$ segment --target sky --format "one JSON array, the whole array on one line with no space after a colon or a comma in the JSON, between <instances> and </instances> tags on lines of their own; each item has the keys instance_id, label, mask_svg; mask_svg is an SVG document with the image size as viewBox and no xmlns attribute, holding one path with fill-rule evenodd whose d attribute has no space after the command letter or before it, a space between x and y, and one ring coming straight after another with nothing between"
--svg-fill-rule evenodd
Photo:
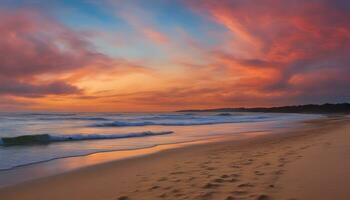
<instances>
[{"instance_id":1,"label":"sky","mask_svg":"<svg viewBox=\"0 0 350 200\"><path fill-rule=\"evenodd\" d=\"M338 103L350 101L350 1L342 0L170 0L0 0L0 110L7 111L84 111L88 112L137 111L171 111L181 109L196 109L205 108L274 106L315 103Z\"/></svg>"}]
</instances>

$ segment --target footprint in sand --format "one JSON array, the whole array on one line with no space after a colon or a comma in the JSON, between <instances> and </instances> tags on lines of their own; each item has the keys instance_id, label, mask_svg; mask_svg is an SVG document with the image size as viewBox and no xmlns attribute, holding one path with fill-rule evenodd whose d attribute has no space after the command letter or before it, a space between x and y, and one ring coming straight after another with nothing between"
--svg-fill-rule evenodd
<instances>
[{"instance_id":1,"label":"footprint in sand","mask_svg":"<svg viewBox=\"0 0 350 200\"><path fill-rule=\"evenodd\" d=\"M185 172L181 171L178 171L174 172L169 173L172 175L176 175L185 174Z\"/></svg>"},{"instance_id":2,"label":"footprint in sand","mask_svg":"<svg viewBox=\"0 0 350 200\"><path fill-rule=\"evenodd\" d=\"M152 186L152 187L148 189L150 190L154 190L160 188L160 186L156 186L158 185L154 186Z\"/></svg>"},{"instance_id":3,"label":"footprint in sand","mask_svg":"<svg viewBox=\"0 0 350 200\"><path fill-rule=\"evenodd\" d=\"M248 162L250 161L246 162L243 162L242 165L248 165L252 164L252 162Z\"/></svg>"},{"instance_id":4,"label":"footprint in sand","mask_svg":"<svg viewBox=\"0 0 350 200\"><path fill-rule=\"evenodd\" d=\"M238 165L231 165L231 168L233 168L237 169L242 168Z\"/></svg>"},{"instance_id":5,"label":"footprint in sand","mask_svg":"<svg viewBox=\"0 0 350 200\"><path fill-rule=\"evenodd\" d=\"M189 176L188 181L191 181L195 179L197 177L190 177Z\"/></svg>"},{"instance_id":6,"label":"footprint in sand","mask_svg":"<svg viewBox=\"0 0 350 200\"><path fill-rule=\"evenodd\" d=\"M211 171L217 169L213 167L208 167L205 169Z\"/></svg>"},{"instance_id":7,"label":"footprint in sand","mask_svg":"<svg viewBox=\"0 0 350 200\"><path fill-rule=\"evenodd\" d=\"M290 151L286 152L286 155L293 155L297 152L295 151Z\"/></svg>"},{"instance_id":8,"label":"footprint in sand","mask_svg":"<svg viewBox=\"0 0 350 200\"><path fill-rule=\"evenodd\" d=\"M211 199L212 197L215 193L216 192L206 192L208 193L200 194L198 197L198 198L204 200Z\"/></svg>"},{"instance_id":9,"label":"footprint in sand","mask_svg":"<svg viewBox=\"0 0 350 200\"><path fill-rule=\"evenodd\" d=\"M228 177L230 176L225 174L220 177L222 178L230 178Z\"/></svg>"},{"instance_id":10,"label":"footprint in sand","mask_svg":"<svg viewBox=\"0 0 350 200\"><path fill-rule=\"evenodd\" d=\"M176 179L174 180L171 181L175 183L181 182L181 179Z\"/></svg>"},{"instance_id":11,"label":"footprint in sand","mask_svg":"<svg viewBox=\"0 0 350 200\"><path fill-rule=\"evenodd\" d=\"M229 182L234 183L234 182L238 182L239 180L240 179L233 178L229 180Z\"/></svg>"},{"instance_id":12,"label":"footprint in sand","mask_svg":"<svg viewBox=\"0 0 350 200\"><path fill-rule=\"evenodd\" d=\"M175 193L179 193L181 191L178 189L174 189L170 192Z\"/></svg>"},{"instance_id":13,"label":"footprint in sand","mask_svg":"<svg viewBox=\"0 0 350 200\"><path fill-rule=\"evenodd\" d=\"M310 145L306 145L308 146L304 146L299 149L303 150L306 149L310 147Z\"/></svg>"},{"instance_id":14,"label":"footprint in sand","mask_svg":"<svg viewBox=\"0 0 350 200\"><path fill-rule=\"evenodd\" d=\"M255 173L254 171L255 175L259 175L260 176L266 174L260 171L255 171Z\"/></svg>"},{"instance_id":15,"label":"footprint in sand","mask_svg":"<svg viewBox=\"0 0 350 200\"><path fill-rule=\"evenodd\" d=\"M164 198L168 196L166 195L168 194L164 193L158 196L161 198Z\"/></svg>"},{"instance_id":16,"label":"footprint in sand","mask_svg":"<svg viewBox=\"0 0 350 200\"><path fill-rule=\"evenodd\" d=\"M122 196L117 199L118 200L129 200L129 197L127 196Z\"/></svg>"},{"instance_id":17,"label":"footprint in sand","mask_svg":"<svg viewBox=\"0 0 350 200\"><path fill-rule=\"evenodd\" d=\"M243 183L237 186L237 187L241 188L250 187L254 187L254 185L250 183Z\"/></svg>"},{"instance_id":18,"label":"footprint in sand","mask_svg":"<svg viewBox=\"0 0 350 200\"><path fill-rule=\"evenodd\" d=\"M270 197L266 195L259 195L257 198L257 200L270 200Z\"/></svg>"},{"instance_id":19,"label":"footprint in sand","mask_svg":"<svg viewBox=\"0 0 350 200\"><path fill-rule=\"evenodd\" d=\"M169 180L165 177L161 177L161 178L157 180L159 181L164 181Z\"/></svg>"},{"instance_id":20,"label":"footprint in sand","mask_svg":"<svg viewBox=\"0 0 350 200\"><path fill-rule=\"evenodd\" d=\"M220 183L226 182L224 181L226 180L219 178L215 179L214 178L213 182Z\"/></svg>"},{"instance_id":21,"label":"footprint in sand","mask_svg":"<svg viewBox=\"0 0 350 200\"><path fill-rule=\"evenodd\" d=\"M279 170L275 172L276 175L280 175L283 174L284 171L283 170Z\"/></svg>"},{"instance_id":22,"label":"footprint in sand","mask_svg":"<svg viewBox=\"0 0 350 200\"><path fill-rule=\"evenodd\" d=\"M211 183L208 183L202 187L206 189L216 188L220 186L220 184Z\"/></svg>"},{"instance_id":23,"label":"footprint in sand","mask_svg":"<svg viewBox=\"0 0 350 200\"><path fill-rule=\"evenodd\" d=\"M237 199L232 196L228 196L228 198L227 196L225 200L235 200Z\"/></svg>"},{"instance_id":24,"label":"footprint in sand","mask_svg":"<svg viewBox=\"0 0 350 200\"><path fill-rule=\"evenodd\" d=\"M171 186L167 186L169 187L165 187L164 190L168 190L172 188Z\"/></svg>"},{"instance_id":25,"label":"footprint in sand","mask_svg":"<svg viewBox=\"0 0 350 200\"><path fill-rule=\"evenodd\" d=\"M184 196L184 194L180 193L178 193L173 196L177 197Z\"/></svg>"},{"instance_id":26,"label":"footprint in sand","mask_svg":"<svg viewBox=\"0 0 350 200\"><path fill-rule=\"evenodd\" d=\"M232 194L237 195L244 195L248 193L247 191L242 190L239 190L232 192Z\"/></svg>"},{"instance_id":27,"label":"footprint in sand","mask_svg":"<svg viewBox=\"0 0 350 200\"><path fill-rule=\"evenodd\" d=\"M233 177L236 178L241 176L238 174L231 174L230 177Z\"/></svg>"},{"instance_id":28,"label":"footprint in sand","mask_svg":"<svg viewBox=\"0 0 350 200\"><path fill-rule=\"evenodd\" d=\"M278 161L283 162L287 162L286 158L282 157L278 159L280 160Z\"/></svg>"}]
</instances>

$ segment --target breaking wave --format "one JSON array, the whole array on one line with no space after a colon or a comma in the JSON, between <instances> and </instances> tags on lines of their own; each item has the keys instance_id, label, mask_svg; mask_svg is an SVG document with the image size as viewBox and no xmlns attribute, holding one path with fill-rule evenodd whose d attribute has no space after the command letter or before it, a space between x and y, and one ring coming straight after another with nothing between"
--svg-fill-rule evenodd
<instances>
[{"instance_id":1,"label":"breaking wave","mask_svg":"<svg viewBox=\"0 0 350 200\"><path fill-rule=\"evenodd\" d=\"M121 134L82 134L60 135L41 134L35 135L25 135L13 137L2 137L0 140L0 145L6 146L17 145L25 145L42 144L46 144L56 142L80 141L87 140L91 140L114 139L131 138L140 137L145 137L154 136L165 135L173 133L173 131L154 132L148 131L144 131L146 132L131 133Z\"/></svg>"}]
</instances>

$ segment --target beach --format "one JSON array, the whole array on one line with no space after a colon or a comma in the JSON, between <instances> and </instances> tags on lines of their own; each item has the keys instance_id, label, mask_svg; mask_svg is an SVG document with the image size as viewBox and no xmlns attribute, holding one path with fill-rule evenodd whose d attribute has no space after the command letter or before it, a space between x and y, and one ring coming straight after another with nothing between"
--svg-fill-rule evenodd
<instances>
[{"instance_id":1,"label":"beach","mask_svg":"<svg viewBox=\"0 0 350 200\"><path fill-rule=\"evenodd\" d=\"M0 0L0 200L350 200L350 0L278 0L128 0Z\"/></svg>"},{"instance_id":2,"label":"beach","mask_svg":"<svg viewBox=\"0 0 350 200\"><path fill-rule=\"evenodd\" d=\"M83 199L87 200L100 199L120 200L133 199L219 199L229 200L236 199L256 199L260 200L275 199L284 199L288 200L297 199L330 199L345 200L350 198L350 191L346 188L350 183L350 161L348 156L350 151L350 122L348 117L340 116L303 122L307 124L302 130L290 130L282 134L266 134L240 140L224 141L193 145L166 150L143 156L88 167L61 174L22 183L0 189L0 197L7 200L18 199L38 200L43 199Z\"/></svg>"}]
</instances>

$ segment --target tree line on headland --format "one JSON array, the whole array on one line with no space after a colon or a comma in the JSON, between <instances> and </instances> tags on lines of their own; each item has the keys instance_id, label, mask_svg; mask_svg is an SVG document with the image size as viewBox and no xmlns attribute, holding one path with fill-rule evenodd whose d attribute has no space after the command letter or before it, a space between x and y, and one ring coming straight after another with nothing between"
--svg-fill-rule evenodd
<instances>
[{"instance_id":1,"label":"tree line on headland","mask_svg":"<svg viewBox=\"0 0 350 200\"><path fill-rule=\"evenodd\" d=\"M338 114L345 113L343 114L350 113L350 103L343 103L333 104L327 103L325 104L319 105L315 104L299 105L286 106L274 107L259 107L247 108L243 107L235 108L225 108L207 109L203 109L195 110L197 109L189 110L180 110L176 112L260 112L281 113L326 113L324 114L331 113L336 113Z\"/></svg>"}]
</instances>

